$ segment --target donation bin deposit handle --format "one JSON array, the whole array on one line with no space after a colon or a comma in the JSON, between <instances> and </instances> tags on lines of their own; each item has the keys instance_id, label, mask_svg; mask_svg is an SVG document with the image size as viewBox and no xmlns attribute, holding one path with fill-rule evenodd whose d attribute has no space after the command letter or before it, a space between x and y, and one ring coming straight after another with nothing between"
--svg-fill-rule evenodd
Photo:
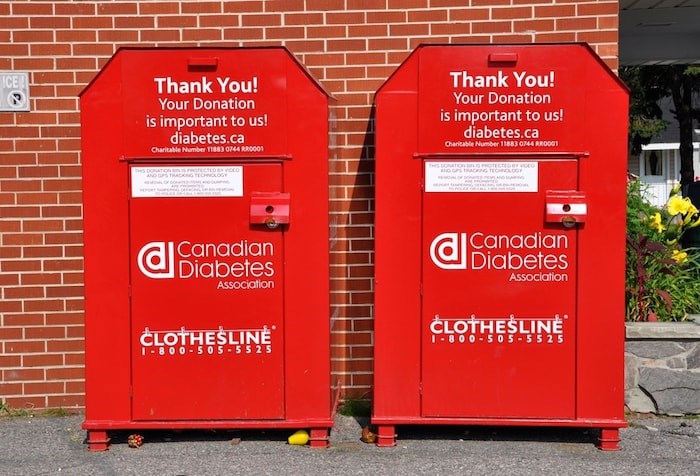
<instances>
[{"instance_id":1,"label":"donation bin deposit handle","mask_svg":"<svg viewBox=\"0 0 700 476\"><path fill-rule=\"evenodd\" d=\"M577 191L546 191L545 198L545 221L548 223L560 223L569 229L578 223L585 223L587 215L587 202L585 193Z\"/></svg>"},{"instance_id":2,"label":"donation bin deposit handle","mask_svg":"<svg viewBox=\"0 0 700 476\"><path fill-rule=\"evenodd\" d=\"M282 224L289 224L290 218L290 194L279 192L252 192L250 206L250 224L262 224L272 230L277 228Z\"/></svg>"}]
</instances>

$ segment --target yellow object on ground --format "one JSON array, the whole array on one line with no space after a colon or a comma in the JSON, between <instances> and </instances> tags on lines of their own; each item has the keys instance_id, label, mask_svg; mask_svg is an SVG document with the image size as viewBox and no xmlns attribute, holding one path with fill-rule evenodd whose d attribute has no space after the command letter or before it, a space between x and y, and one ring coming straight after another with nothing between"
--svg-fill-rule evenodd
<instances>
[{"instance_id":1,"label":"yellow object on ground","mask_svg":"<svg viewBox=\"0 0 700 476\"><path fill-rule=\"evenodd\" d=\"M303 430L299 430L295 432L295 433L288 437L288 444L293 445L306 445L309 440L309 435L307 431Z\"/></svg>"}]
</instances>

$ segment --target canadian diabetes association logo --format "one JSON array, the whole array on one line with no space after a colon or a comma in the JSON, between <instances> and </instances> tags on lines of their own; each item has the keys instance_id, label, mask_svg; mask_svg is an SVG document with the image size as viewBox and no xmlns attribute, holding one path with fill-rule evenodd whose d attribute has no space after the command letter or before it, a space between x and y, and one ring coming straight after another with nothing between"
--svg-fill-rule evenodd
<instances>
[{"instance_id":1,"label":"canadian diabetes association logo","mask_svg":"<svg viewBox=\"0 0 700 476\"><path fill-rule=\"evenodd\" d=\"M472 233L460 232L447 232L437 235L430 243L429 252L432 263L439 268L446 270L468 270L475 271L492 270L509 272L507 281L530 281L537 282L568 281L570 264L569 260L570 244L569 236L562 234L539 232L520 234L496 234L477 231Z\"/></svg>"},{"instance_id":2,"label":"canadian diabetes association logo","mask_svg":"<svg viewBox=\"0 0 700 476\"><path fill-rule=\"evenodd\" d=\"M152 279L217 279L217 289L266 289L275 287L274 277L276 273L274 259L275 248L273 242L261 242L242 239L230 242L211 243L196 242L185 240L179 242L169 241L152 241L145 244L139 249L136 259L138 268L143 275Z\"/></svg>"},{"instance_id":3,"label":"canadian diabetes association logo","mask_svg":"<svg viewBox=\"0 0 700 476\"><path fill-rule=\"evenodd\" d=\"M163 279L174 278L174 242L150 242L143 246L140 250L137 257L137 265L141 272L147 277L155 279Z\"/></svg>"}]
</instances>

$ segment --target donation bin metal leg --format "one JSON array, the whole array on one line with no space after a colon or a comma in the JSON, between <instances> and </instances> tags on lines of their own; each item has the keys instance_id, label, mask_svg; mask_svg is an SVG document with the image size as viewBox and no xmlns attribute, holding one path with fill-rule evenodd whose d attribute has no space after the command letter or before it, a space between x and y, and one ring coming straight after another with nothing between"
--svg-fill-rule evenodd
<instances>
[{"instance_id":1,"label":"donation bin metal leg","mask_svg":"<svg viewBox=\"0 0 700 476\"><path fill-rule=\"evenodd\" d=\"M392 425L379 425L377 429L377 434L376 445L379 447L391 447L396 446L396 436L395 427Z\"/></svg>"},{"instance_id":2,"label":"donation bin metal leg","mask_svg":"<svg viewBox=\"0 0 700 476\"><path fill-rule=\"evenodd\" d=\"M310 447L315 448L327 448L329 445L329 430L326 428L311 428L309 438L309 443Z\"/></svg>"},{"instance_id":3,"label":"donation bin metal leg","mask_svg":"<svg viewBox=\"0 0 700 476\"><path fill-rule=\"evenodd\" d=\"M88 451L95 452L105 451L109 449L110 443L110 439L108 436L107 431L99 430L88 430L87 435Z\"/></svg>"},{"instance_id":4,"label":"donation bin metal leg","mask_svg":"<svg viewBox=\"0 0 700 476\"><path fill-rule=\"evenodd\" d=\"M619 429L617 428L602 428L600 434L598 448L604 451L616 451L620 450L619 444L620 440Z\"/></svg>"}]
</instances>

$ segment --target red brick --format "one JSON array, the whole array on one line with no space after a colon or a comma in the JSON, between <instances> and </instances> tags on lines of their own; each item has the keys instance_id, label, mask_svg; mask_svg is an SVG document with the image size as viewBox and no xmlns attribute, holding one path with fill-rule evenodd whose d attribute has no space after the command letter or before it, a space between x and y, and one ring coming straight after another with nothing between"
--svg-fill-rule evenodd
<instances>
[{"instance_id":1,"label":"red brick","mask_svg":"<svg viewBox=\"0 0 700 476\"><path fill-rule=\"evenodd\" d=\"M47 43L53 41L53 32L48 30L14 30L13 33L13 41L17 43L31 43L42 42Z\"/></svg>"},{"instance_id":2,"label":"red brick","mask_svg":"<svg viewBox=\"0 0 700 476\"><path fill-rule=\"evenodd\" d=\"M156 27L155 22L155 18L151 17L143 16L130 16L126 17L114 17L114 28L141 29L148 28L152 28Z\"/></svg>"},{"instance_id":3,"label":"red brick","mask_svg":"<svg viewBox=\"0 0 700 476\"><path fill-rule=\"evenodd\" d=\"M65 365L85 365L85 357L84 353L69 353L64 355Z\"/></svg>"},{"instance_id":4,"label":"red brick","mask_svg":"<svg viewBox=\"0 0 700 476\"><path fill-rule=\"evenodd\" d=\"M84 392L84 383L80 382L76 383L72 382L66 382L65 388L67 393L72 393L76 395L48 395L46 399L46 408L61 408L70 411L79 411L79 409L84 407L85 403Z\"/></svg>"},{"instance_id":5,"label":"red brick","mask_svg":"<svg viewBox=\"0 0 700 476\"><path fill-rule=\"evenodd\" d=\"M210 29L183 30L183 41L193 41L197 42L202 41L217 41L222 39L222 33L220 29L216 28L208 28Z\"/></svg>"},{"instance_id":6,"label":"red brick","mask_svg":"<svg viewBox=\"0 0 700 476\"><path fill-rule=\"evenodd\" d=\"M355 387L369 388L373 383L373 375L369 373L365 374L352 374L352 386Z\"/></svg>"},{"instance_id":7,"label":"red brick","mask_svg":"<svg viewBox=\"0 0 700 476\"><path fill-rule=\"evenodd\" d=\"M513 31L517 33L520 32L531 32L554 31L554 20L550 19L546 20L537 19L535 20L529 20L513 21Z\"/></svg>"},{"instance_id":8,"label":"red brick","mask_svg":"<svg viewBox=\"0 0 700 476\"><path fill-rule=\"evenodd\" d=\"M97 10L98 15L135 15L138 11L138 2L133 1L131 2L114 1L112 2L99 2Z\"/></svg>"},{"instance_id":9,"label":"red brick","mask_svg":"<svg viewBox=\"0 0 700 476\"><path fill-rule=\"evenodd\" d=\"M35 193L17 193L17 205L42 205L54 203L58 203L58 198L56 193L44 193L39 192Z\"/></svg>"},{"instance_id":10,"label":"red brick","mask_svg":"<svg viewBox=\"0 0 700 476\"><path fill-rule=\"evenodd\" d=\"M263 27L268 28L272 26L278 26L282 24L282 15L276 13L272 14L252 14L242 15L241 20L241 26L259 26Z\"/></svg>"},{"instance_id":11,"label":"red brick","mask_svg":"<svg viewBox=\"0 0 700 476\"><path fill-rule=\"evenodd\" d=\"M398 23L402 23L407 21L407 12L403 11L394 11L376 12L370 11L366 13L367 17L367 23L383 23L387 24Z\"/></svg>"},{"instance_id":12,"label":"red brick","mask_svg":"<svg viewBox=\"0 0 700 476\"><path fill-rule=\"evenodd\" d=\"M58 203L63 204L78 204L82 203L82 192L78 191L71 192L69 191L66 191L59 193L59 199Z\"/></svg>"},{"instance_id":13,"label":"red brick","mask_svg":"<svg viewBox=\"0 0 700 476\"><path fill-rule=\"evenodd\" d=\"M22 394L22 383L8 383L0 382L0 395L6 396L13 395L18 395ZM2 403L7 403L4 398Z\"/></svg>"},{"instance_id":14,"label":"red brick","mask_svg":"<svg viewBox=\"0 0 700 476\"><path fill-rule=\"evenodd\" d=\"M46 218L51 217L73 217L80 216L81 207L77 206L61 205L63 206L46 206L41 208L41 216Z\"/></svg>"},{"instance_id":15,"label":"red brick","mask_svg":"<svg viewBox=\"0 0 700 476\"><path fill-rule=\"evenodd\" d=\"M98 42L114 42L118 43L127 42L137 42L140 37L139 30L98 30Z\"/></svg>"},{"instance_id":16,"label":"red brick","mask_svg":"<svg viewBox=\"0 0 700 476\"><path fill-rule=\"evenodd\" d=\"M573 4L558 4L554 5L534 5L534 18L553 18L572 17L576 15L576 6Z\"/></svg>"},{"instance_id":17,"label":"red brick","mask_svg":"<svg viewBox=\"0 0 700 476\"><path fill-rule=\"evenodd\" d=\"M213 14L222 12L222 6L220 1L199 1L195 2L184 2L179 5L181 5L182 13L202 13Z\"/></svg>"},{"instance_id":18,"label":"red brick","mask_svg":"<svg viewBox=\"0 0 700 476\"><path fill-rule=\"evenodd\" d=\"M419 35L424 36L430 34L431 25L427 23L411 23L413 24L408 24L390 25L389 29L391 37L404 36L415 36Z\"/></svg>"},{"instance_id":19,"label":"red brick","mask_svg":"<svg viewBox=\"0 0 700 476\"><path fill-rule=\"evenodd\" d=\"M63 382L33 382L31 383L24 383L23 388L23 393L26 395L41 395L63 393L65 388Z\"/></svg>"},{"instance_id":20,"label":"red brick","mask_svg":"<svg viewBox=\"0 0 700 476\"><path fill-rule=\"evenodd\" d=\"M18 355L6 355L2 354L4 355L0 355L0 369L8 370L9 368L21 366L22 362L22 356ZM2 389L2 382L0 379L0 389ZM4 393L0 390L0 396Z\"/></svg>"},{"instance_id":21,"label":"red brick","mask_svg":"<svg viewBox=\"0 0 700 476\"><path fill-rule=\"evenodd\" d=\"M619 10L619 1L611 1L607 2L599 1L598 2L588 3L580 3L576 5L577 13L580 16L585 16L590 15L597 16L606 15L618 16Z\"/></svg>"},{"instance_id":22,"label":"red brick","mask_svg":"<svg viewBox=\"0 0 700 476\"><path fill-rule=\"evenodd\" d=\"M352 25L348 26L348 36L351 38L360 38L371 37L375 36L384 37L389 34L389 25L373 24L371 25Z\"/></svg>"},{"instance_id":23,"label":"red brick","mask_svg":"<svg viewBox=\"0 0 700 476\"><path fill-rule=\"evenodd\" d=\"M430 1L426 0L388 0L388 9L391 10L414 9L426 9L431 7Z\"/></svg>"},{"instance_id":24,"label":"red brick","mask_svg":"<svg viewBox=\"0 0 700 476\"><path fill-rule=\"evenodd\" d=\"M576 37L575 33L571 32L555 32L551 33L548 32L544 33L536 33L534 42L571 42L576 41Z\"/></svg>"},{"instance_id":25,"label":"red brick","mask_svg":"<svg viewBox=\"0 0 700 476\"><path fill-rule=\"evenodd\" d=\"M238 41L261 40L263 37L263 30L260 28L224 28L223 31L223 38L229 41L233 40ZM240 43L235 46L241 46Z\"/></svg>"},{"instance_id":26,"label":"red brick","mask_svg":"<svg viewBox=\"0 0 700 476\"><path fill-rule=\"evenodd\" d=\"M62 286L58 287L46 287L46 297L50 298L55 297L82 297L84 294L84 290L83 286Z\"/></svg>"},{"instance_id":27,"label":"red brick","mask_svg":"<svg viewBox=\"0 0 700 476\"><path fill-rule=\"evenodd\" d=\"M84 341L79 339L73 339L71 340L57 340L47 341L47 352L78 352L84 350Z\"/></svg>"},{"instance_id":28,"label":"red brick","mask_svg":"<svg viewBox=\"0 0 700 476\"><path fill-rule=\"evenodd\" d=\"M0 55L4 56L15 57L28 56L30 47L28 44L24 44L18 43L10 44L8 39L8 43L4 44L0 44Z\"/></svg>"},{"instance_id":29,"label":"red brick","mask_svg":"<svg viewBox=\"0 0 700 476\"><path fill-rule=\"evenodd\" d=\"M100 30L107 30L113 28L113 20L111 17L101 16L87 16L83 17L74 17L72 20L72 28L78 30L85 30L89 29L97 31ZM104 33L104 31L99 31L99 33Z\"/></svg>"},{"instance_id":30,"label":"red brick","mask_svg":"<svg viewBox=\"0 0 700 476\"><path fill-rule=\"evenodd\" d=\"M449 13L448 10L433 8L425 10L412 10L408 11L407 19L409 23L419 23L442 22L447 21Z\"/></svg>"},{"instance_id":31,"label":"red brick","mask_svg":"<svg viewBox=\"0 0 700 476\"><path fill-rule=\"evenodd\" d=\"M22 303L19 301L10 301L0 300L0 313L4 313L21 312L22 310ZM5 263L0 263L0 271L6 272L12 270L9 270ZM4 320L7 321L7 316L5 316Z\"/></svg>"},{"instance_id":32,"label":"red brick","mask_svg":"<svg viewBox=\"0 0 700 476\"><path fill-rule=\"evenodd\" d=\"M69 29L71 26L71 19L68 17L50 16L44 17L38 16L30 17L30 28L34 30L41 29L59 30L60 29Z\"/></svg>"},{"instance_id":33,"label":"red brick","mask_svg":"<svg viewBox=\"0 0 700 476\"><path fill-rule=\"evenodd\" d=\"M38 353L45 352L46 346L44 341L36 341L17 340L13 341L4 341L4 353L15 354ZM17 369L19 370L9 372L12 374L8 377L8 371L4 372L5 376L5 380L26 380L43 379L43 371L31 369Z\"/></svg>"},{"instance_id":34,"label":"red brick","mask_svg":"<svg viewBox=\"0 0 700 476\"><path fill-rule=\"evenodd\" d=\"M13 274L3 273L5 274L0 274L0 286L14 286L19 285L19 274Z\"/></svg>"},{"instance_id":35,"label":"red brick","mask_svg":"<svg viewBox=\"0 0 700 476\"><path fill-rule=\"evenodd\" d=\"M464 0L430 0L430 5L432 8L449 7L464 7L465 3Z\"/></svg>"},{"instance_id":36,"label":"red brick","mask_svg":"<svg viewBox=\"0 0 700 476\"><path fill-rule=\"evenodd\" d=\"M83 380L85 377L85 373L83 368L79 367L64 367L62 368L50 368L46 370L46 380L50 381L55 380Z\"/></svg>"},{"instance_id":37,"label":"red brick","mask_svg":"<svg viewBox=\"0 0 700 476\"><path fill-rule=\"evenodd\" d=\"M158 2L139 2L138 6L140 15L151 15L158 14L162 15L169 14L179 14L182 3L177 1L172 1L168 2L162 1Z\"/></svg>"},{"instance_id":38,"label":"red brick","mask_svg":"<svg viewBox=\"0 0 700 476\"><path fill-rule=\"evenodd\" d=\"M44 408L46 403L46 397L30 397L26 396L10 397L9 396L4 398L5 403L11 408L16 409L21 409L32 410Z\"/></svg>"},{"instance_id":39,"label":"red brick","mask_svg":"<svg viewBox=\"0 0 700 476\"><path fill-rule=\"evenodd\" d=\"M29 354L22 356L22 363L23 367L31 368L32 367L50 367L63 365L64 361L63 354L54 354L42 353L40 354Z\"/></svg>"},{"instance_id":40,"label":"red brick","mask_svg":"<svg viewBox=\"0 0 700 476\"><path fill-rule=\"evenodd\" d=\"M600 29L609 29L613 30L618 31L619 25L619 18L616 14L615 16L599 17L598 20L598 25Z\"/></svg>"},{"instance_id":41,"label":"red brick","mask_svg":"<svg viewBox=\"0 0 700 476\"><path fill-rule=\"evenodd\" d=\"M288 26L282 26L280 27L269 27L265 29L265 35L266 39L286 39L295 38L297 39L305 37L305 27L299 26L290 27Z\"/></svg>"},{"instance_id":42,"label":"red brick","mask_svg":"<svg viewBox=\"0 0 700 476\"><path fill-rule=\"evenodd\" d=\"M158 28L162 27L167 28L191 28L197 26L197 16L191 15L178 15L174 16L157 16L157 24Z\"/></svg>"},{"instance_id":43,"label":"red brick","mask_svg":"<svg viewBox=\"0 0 700 476\"><path fill-rule=\"evenodd\" d=\"M493 20L510 19L528 19L533 18L533 8L529 6L527 7L518 7L496 8L491 8L491 17Z\"/></svg>"},{"instance_id":44,"label":"red brick","mask_svg":"<svg viewBox=\"0 0 700 476\"><path fill-rule=\"evenodd\" d=\"M181 34L180 30L162 30L144 30L140 31L140 37L142 41L151 42L170 42L179 41L181 38Z\"/></svg>"},{"instance_id":45,"label":"red brick","mask_svg":"<svg viewBox=\"0 0 700 476\"><path fill-rule=\"evenodd\" d=\"M275 11L285 12L286 11L303 11L305 7L305 0L268 0L264 2L265 6L265 10L270 12Z\"/></svg>"},{"instance_id":46,"label":"red brick","mask_svg":"<svg viewBox=\"0 0 700 476\"><path fill-rule=\"evenodd\" d=\"M55 258L63 256L63 251L62 247L56 246L32 246L26 247L26 245L23 249L23 256L27 258Z\"/></svg>"},{"instance_id":47,"label":"red brick","mask_svg":"<svg viewBox=\"0 0 700 476\"><path fill-rule=\"evenodd\" d=\"M22 246L33 245L40 245L44 243L44 235L40 233L7 233L2 236L2 246L13 245L18 245Z\"/></svg>"},{"instance_id":48,"label":"red brick","mask_svg":"<svg viewBox=\"0 0 700 476\"><path fill-rule=\"evenodd\" d=\"M62 325L71 326L82 325L84 321L84 317L83 313L77 312L65 312L63 313L53 313L46 316L46 325Z\"/></svg>"},{"instance_id":49,"label":"red brick","mask_svg":"<svg viewBox=\"0 0 700 476\"><path fill-rule=\"evenodd\" d=\"M573 30L577 31L584 30L592 30L597 28L597 23L596 18L592 17L583 17L581 18L561 18L556 20L556 27L558 31Z\"/></svg>"},{"instance_id":50,"label":"red brick","mask_svg":"<svg viewBox=\"0 0 700 476\"><path fill-rule=\"evenodd\" d=\"M25 286L21 287L9 287L4 289L3 294L5 299L17 300L28 299L40 299L45 297L44 288L42 287L32 287Z\"/></svg>"},{"instance_id":51,"label":"red brick","mask_svg":"<svg viewBox=\"0 0 700 476\"><path fill-rule=\"evenodd\" d=\"M617 43L618 39L618 33L614 29L609 31L597 31L581 32L577 33L577 41L592 43Z\"/></svg>"},{"instance_id":52,"label":"red brick","mask_svg":"<svg viewBox=\"0 0 700 476\"><path fill-rule=\"evenodd\" d=\"M19 327L0 327L0 341L15 340L19 340L23 338L23 329ZM7 292L7 289L4 290Z\"/></svg>"},{"instance_id":53,"label":"red brick","mask_svg":"<svg viewBox=\"0 0 700 476\"><path fill-rule=\"evenodd\" d=\"M323 24L323 13L309 13L305 12L303 13L285 13L283 17L285 25L305 25L311 28Z\"/></svg>"},{"instance_id":54,"label":"red brick","mask_svg":"<svg viewBox=\"0 0 700 476\"><path fill-rule=\"evenodd\" d=\"M386 6L384 1L370 0L346 0L346 6L347 10L360 10L364 11L379 10L384 10Z\"/></svg>"},{"instance_id":55,"label":"red brick","mask_svg":"<svg viewBox=\"0 0 700 476\"><path fill-rule=\"evenodd\" d=\"M308 38L346 38L349 36L347 26L333 25L320 25L318 26L308 26L306 29L308 33Z\"/></svg>"},{"instance_id":56,"label":"red brick","mask_svg":"<svg viewBox=\"0 0 700 476\"><path fill-rule=\"evenodd\" d=\"M371 38L367 40L368 48L373 51L400 50L404 50L404 51L408 49L408 40L405 38ZM374 89L370 89L367 91L375 91Z\"/></svg>"},{"instance_id":57,"label":"red brick","mask_svg":"<svg viewBox=\"0 0 700 476\"><path fill-rule=\"evenodd\" d=\"M76 259L66 259L62 260L44 260L43 265L43 269L46 271L54 271L77 270L82 270L82 260Z\"/></svg>"},{"instance_id":58,"label":"red brick","mask_svg":"<svg viewBox=\"0 0 700 476\"><path fill-rule=\"evenodd\" d=\"M61 300L42 300L38 301L24 301L24 310L30 312L39 312L62 311L65 309L64 302Z\"/></svg>"},{"instance_id":59,"label":"red brick","mask_svg":"<svg viewBox=\"0 0 700 476\"><path fill-rule=\"evenodd\" d=\"M86 29L76 29L64 31L56 31L56 42L75 42L86 43L95 42L97 39L97 31ZM109 22L111 25L111 20Z\"/></svg>"},{"instance_id":60,"label":"red brick","mask_svg":"<svg viewBox=\"0 0 700 476\"><path fill-rule=\"evenodd\" d=\"M238 16L232 15L206 15L198 17L198 25L203 28L214 27L223 27L240 26L240 20Z\"/></svg>"},{"instance_id":61,"label":"red brick","mask_svg":"<svg viewBox=\"0 0 700 476\"><path fill-rule=\"evenodd\" d=\"M360 24L365 24L365 16L364 12L352 12L336 11L332 11L326 14L326 24L332 25L333 24L347 25ZM324 0L319 0L322 1L326 3Z\"/></svg>"},{"instance_id":62,"label":"red brick","mask_svg":"<svg viewBox=\"0 0 700 476\"><path fill-rule=\"evenodd\" d=\"M54 2L55 15L66 15L74 17L79 16L94 16L96 13L96 5L92 2Z\"/></svg>"},{"instance_id":63,"label":"red brick","mask_svg":"<svg viewBox=\"0 0 700 476\"><path fill-rule=\"evenodd\" d=\"M35 314L27 313L13 314L14 311L4 311L6 312L2 319L3 325L8 326L29 326L44 325L44 319L42 314ZM2 304L1 300L0 304Z\"/></svg>"},{"instance_id":64,"label":"red brick","mask_svg":"<svg viewBox=\"0 0 700 476\"><path fill-rule=\"evenodd\" d=\"M19 246L0 246L0 258L20 258L22 255L22 248ZM14 223L19 223L18 221ZM17 229L13 231L18 231Z\"/></svg>"},{"instance_id":65,"label":"red brick","mask_svg":"<svg viewBox=\"0 0 700 476\"><path fill-rule=\"evenodd\" d=\"M343 11L346 7L345 0L307 0L306 3L307 10L313 11L316 10L325 11L323 10L334 11Z\"/></svg>"},{"instance_id":66,"label":"red brick","mask_svg":"<svg viewBox=\"0 0 700 476\"><path fill-rule=\"evenodd\" d=\"M68 327L66 330L66 334L67 338L79 338L84 339L85 335L85 330L84 326L71 326L73 327Z\"/></svg>"},{"instance_id":67,"label":"red brick","mask_svg":"<svg viewBox=\"0 0 700 476\"><path fill-rule=\"evenodd\" d=\"M41 327L29 327L25 329L25 338L28 340L39 340L60 339L64 339L66 336L65 327L53 327L43 326Z\"/></svg>"},{"instance_id":68,"label":"red brick","mask_svg":"<svg viewBox=\"0 0 700 476\"><path fill-rule=\"evenodd\" d=\"M367 40L361 39L333 39L327 41L328 51L365 51L367 48Z\"/></svg>"},{"instance_id":69,"label":"red brick","mask_svg":"<svg viewBox=\"0 0 700 476\"><path fill-rule=\"evenodd\" d=\"M43 273L23 273L21 276L21 284L26 286L27 285L33 285L60 284L62 277L60 273Z\"/></svg>"}]
</instances>

